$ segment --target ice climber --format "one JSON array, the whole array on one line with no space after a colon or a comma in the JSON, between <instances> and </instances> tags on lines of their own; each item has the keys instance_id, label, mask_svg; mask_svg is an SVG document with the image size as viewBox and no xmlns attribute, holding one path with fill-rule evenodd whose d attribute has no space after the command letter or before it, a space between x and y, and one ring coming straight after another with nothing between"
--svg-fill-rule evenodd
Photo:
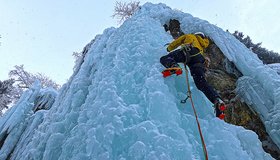
<instances>
[{"instance_id":1,"label":"ice climber","mask_svg":"<svg viewBox=\"0 0 280 160\"><path fill-rule=\"evenodd\" d=\"M225 116L224 112L225 108L224 102L221 99L219 95L207 82L205 76L206 69L209 65L210 59L204 56L204 50L209 46L209 40L202 32L198 32L193 34L184 34L180 36L171 43L167 47L168 54L160 58L160 61L163 66L167 68L179 68L181 69L178 63L185 63L189 67L190 71L195 83L196 87L206 95L206 96L214 105L216 113L216 117L218 117L223 120ZM175 49L180 46L182 46L178 49Z\"/></svg>"}]
</instances>

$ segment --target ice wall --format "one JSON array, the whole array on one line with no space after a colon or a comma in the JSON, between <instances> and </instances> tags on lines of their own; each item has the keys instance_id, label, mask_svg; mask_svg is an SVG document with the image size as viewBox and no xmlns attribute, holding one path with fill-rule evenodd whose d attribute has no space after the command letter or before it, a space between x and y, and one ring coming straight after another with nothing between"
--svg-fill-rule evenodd
<instances>
[{"instance_id":1,"label":"ice wall","mask_svg":"<svg viewBox=\"0 0 280 160\"><path fill-rule=\"evenodd\" d=\"M43 120L46 112L45 109L50 109L58 93L52 88L42 89L39 82L35 82L31 88L27 91L23 93L17 104L7 111L3 117L1 117L0 122L0 159L9 159L9 158L17 146L24 146L17 142L21 141L27 141L25 135L33 133L34 131Z\"/></svg>"},{"instance_id":2,"label":"ice wall","mask_svg":"<svg viewBox=\"0 0 280 160\"><path fill-rule=\"evenodd\" d=\"M199 29L223 40L223 31L205 21L200 20L182 12L172 10L164 4L155 5L147 2L133 17L126 21L118 28L107 28L102 35L96 37L78 68L68 82L63 86L50 110L43 116L33 120L32 124L40 124L23 131L19 141L10 157L12 159L40 159L44 160L57 159L81 159L85 160L126 159L204 159L196 123L190 103L180 104L180 100L184 98L187 90L185 83L185 75L163 79L161 73L163 67L159 62L160 57L167 53L164 44L173 40L171 36L164 31L163 25L171 18L180 18L187 29L188 24L191 30ZM208 151L210 160L227 159L231 160L242 159L273 159L262 148L256 134L241 127L230 125L216 118L210 103L201 92L197 90L191 78L192 92Z\"/></svg>"}]
</instances>

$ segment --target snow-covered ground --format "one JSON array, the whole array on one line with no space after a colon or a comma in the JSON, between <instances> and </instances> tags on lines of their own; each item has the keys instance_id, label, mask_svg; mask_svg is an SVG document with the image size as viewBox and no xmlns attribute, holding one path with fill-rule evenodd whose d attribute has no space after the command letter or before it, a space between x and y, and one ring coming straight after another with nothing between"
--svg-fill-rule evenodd
<instances>
[{"instance_id":1,"label":"snow-covered ground","mask_svg":"<svg viewBox=\"0 0 280 160\"><path fill-rule=\"evenodd\" d=\"M118 28L107 28L102 35L96 37L85 57L83 62L70 79L61 89L52 107L47 111L38 111L32 115L32 120L26 117L27 112L32 114L33 94L39 95L36 89L26 93L19 103L0 120L1 140L5 139L3 131L8 135L0 151L0 157L6 159L7 155L11 159L40 159L44 160L57 159L98 159L153 159L204 159L202 147L195 119L190 102L181 105L180 100L185 98L185 94L187 90L185 75L163 79L161 73L163 67L159 62L160 57L166 53L165 44L172 41L172 37L164 31L163 24L174 18L180 20L184 32L188 33L202 31L216 43L230 61L234 62L239 70L243 73L245 79L253 80L255 85L248 86L255 92L246 93L246 85L241 85L238 93L252 97L260 95L256 90L260 88L265 95L263 102L267 109L259 111L267 125L271 126L269 132L273 139L277 142L279 135L279 105L280 101L279 78L278 74L268 67L264 66L259 59L230 34L204 20L195 18L188 14L173 10L163 4L155 5L147 2L135 15ZM228 124L216 118L210 103L202 92L198 91L191 78L191 88L200 123L210 159L215 160L225 159L229 160L244 159L260 160L273 158L262 150L261 143L255 133L240 127ZM10 132L16 125L22 129L17 132ZM24 111L20 106L29 105L29 111ZM24 120L28 120L30 124L20 123ZM244 99L253 103L256 99ZM15 141L7 141L12 138ZM10 150L14 152L9 155ZM270 118L269 122L266 118Z\"/></svg>"}]
</instances>

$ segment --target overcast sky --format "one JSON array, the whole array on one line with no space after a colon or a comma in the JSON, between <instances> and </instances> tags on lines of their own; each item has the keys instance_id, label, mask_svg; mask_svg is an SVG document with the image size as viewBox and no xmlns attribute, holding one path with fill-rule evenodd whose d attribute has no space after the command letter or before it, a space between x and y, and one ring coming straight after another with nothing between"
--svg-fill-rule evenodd
<instances>
[{"instance_id":1,"label":"overcast sky","mask_svg":"<svg viewBox=\"0 0 280 160\"><path fill-rule=\"evenodd\" d=\"M96 34L101 34L103 30L111 26L118 27L117 20L112 18L115 2L115 0L106 0L102 1L92 0L14 0L0 0L0 33L1 37L0 54L0 80L4 80L8 78L8 72L16 65L24 64L26 70L33 73L39 72L43 73L62 85L71 76L74 63L72 53L82 51L83 47L94 38ZM255 43L262 42L262 47L272 50L280 53L280 24L279 20L280 14L280 6L278 0L233 0L229 1L225 0L152 0L149 2L156 3L163 2L172 8L176 8L192 15L208 21L220 27L225 30L227 29L231 32L238 30L251 37ZM141 0L141 5L148 1Z\"/></svg>"}]
</instances>

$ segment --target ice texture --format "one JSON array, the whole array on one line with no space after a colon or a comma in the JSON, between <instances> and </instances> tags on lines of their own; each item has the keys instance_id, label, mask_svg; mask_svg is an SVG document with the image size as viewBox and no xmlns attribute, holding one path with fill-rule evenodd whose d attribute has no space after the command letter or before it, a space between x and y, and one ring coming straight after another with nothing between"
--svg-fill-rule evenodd
<instances>
[{"instance_id":1,"label":"ice texture","mask_svg":"<svg viewBox=\"0 0 280 160\"><path fill-rule=\"evenodd\" d=\"M201 142L192 108L189 101L185 104L181 104L180 100L185 98L187 91L185 73L180 76L174 76L164 79L160 73L164 68L159 62L160 57L166 54L165 44L172 41L172 37L164 30L163 25L173 18L179 19L182 23L182 27L185 32L203 31L215 41L230 61L234 62L244 75L256 77L258 83L263 82L261 76L254 74L256 68L263 68L261 62L253 56L247 56L249 51L231 35L214 25L185 13L170 8L163 4L146 3L131 18L127 20L118 28L108 28L91 43L85 55L66 84L64 84L51 107L48 111L37 111L24 130L20 130L13 135L10 131L2 147L0 156L4 157L7 152L10 159L19 159L28 160L32 159L49 160L53 159L62 160L71 159L75 160L138 159L156 160L191 159L204 159ZM217 160L223 159L232 160L240 159L253 160L273 159L270 155L265 153L256 134L243 128L225 123L214 116L212 105L203 94L195 86L192 78L190 78L191 89L210 160ZM26 104L32 108L32 98L38 88L25 94L21 102L12 109L21 110L20 104ZM0 126L3 132L5 126L10 128L23 122L17 120L18 114L10 117L12 122ZM11 152L8 147L12 142L6 140L12 136L17 137L14 143L18 143ZM275 89L272 86L266 89ZM250 66L251 61L254 65Z\"/></svg>"}]
</instances>

